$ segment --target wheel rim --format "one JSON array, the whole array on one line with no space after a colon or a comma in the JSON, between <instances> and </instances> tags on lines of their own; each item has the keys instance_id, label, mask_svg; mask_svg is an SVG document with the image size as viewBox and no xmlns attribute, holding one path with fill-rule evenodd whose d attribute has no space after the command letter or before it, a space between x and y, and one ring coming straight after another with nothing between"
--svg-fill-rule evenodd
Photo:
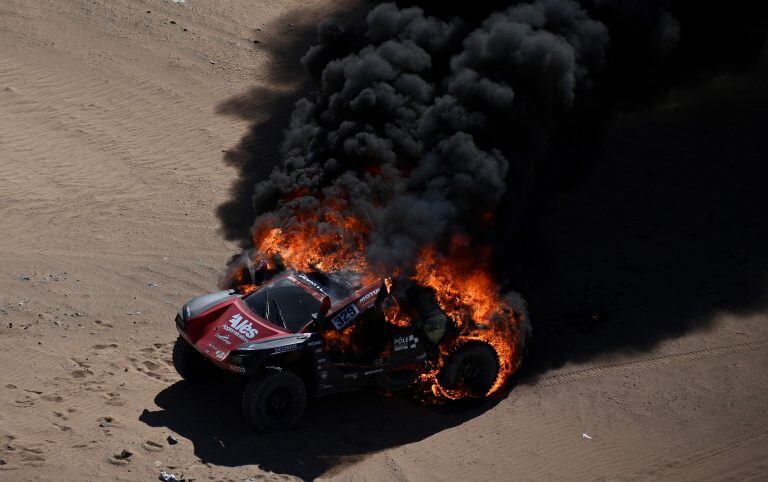
<instances>
[{"instance_id":1,"label":"wheel rim","mask_svg":"<svg viewBox=\"0 0 768 482\"><path fill-rule=\"evenodd\" d=\"M265 407L268 414L274 417L279 418L284 417L290 413L293 405L293 397L290 391L283 387L279 387L270 392L265 401Z\"/></svg>"},{"instance_id":2,"label":"wheel rim","mask_svg":"<svg viewBox=\"0 0 768 482\"><path fill-rule=\"evenodd\" d=\"M478 357L472 356L462 361L458 371L460 378L466 381L472 381L476 379L480 376L482 369L481 363Z\"/></svg>"}]
</instances>

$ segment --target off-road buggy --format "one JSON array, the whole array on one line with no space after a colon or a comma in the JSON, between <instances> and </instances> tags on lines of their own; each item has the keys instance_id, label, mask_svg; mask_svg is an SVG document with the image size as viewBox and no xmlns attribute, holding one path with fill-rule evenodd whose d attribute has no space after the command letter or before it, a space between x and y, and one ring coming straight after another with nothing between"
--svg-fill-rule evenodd
<instances>
[{"instance_id":1,"label":"off-road buggy","mask_svg":"<svg viewBox=\"0 0 768 482\"><path fill-rule=\"evenodd\" d=\"M262 270L250 271L258 288L248 291L234 289L207 294L190 300L179 312L175 320L180 335L173 347L173 364L183 379L199 380L210 376L215 367L249 378L242 399L242 410L246 419L261 431L283 430L294 424L302 415L308 395L315 396L356 389L373 384L391 390L406 388L438 357L438 343L451 329L450 322L435 303L420 302L420 321L407 327L399 327L385 321L385 310L396 302L383 282L364 284L352 273L297 272L291 269L269 274L262 266ZM438 378L443 388L460 386L478 396L484 396L495 382L499 369L499 360L494 350L485 343L468 343L455 350L442 368ZM430 297L417 291L414 297Z\"/></svg>"}]
</instances>

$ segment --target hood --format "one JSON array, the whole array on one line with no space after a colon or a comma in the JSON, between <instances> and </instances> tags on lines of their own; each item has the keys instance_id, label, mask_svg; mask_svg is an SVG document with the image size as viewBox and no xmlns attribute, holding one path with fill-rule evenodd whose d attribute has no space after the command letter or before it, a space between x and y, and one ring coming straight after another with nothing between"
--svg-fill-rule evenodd
<instances>
[{"instance_id":1,"label":"hood","mask_svg":"<svg viewBox=\"0 0 768 482\"><path fill-rule=\"evenodd\" d=\"M195 345L199 351L207 355L213 360L222 361L226 359L229 353L244 344L284 336L290 333L258 316L251 310L240 297L235 295L223 299L218 303L204 311L194 318L189 318L187 333L189 341Z\"/></svg>"}]
</instances>

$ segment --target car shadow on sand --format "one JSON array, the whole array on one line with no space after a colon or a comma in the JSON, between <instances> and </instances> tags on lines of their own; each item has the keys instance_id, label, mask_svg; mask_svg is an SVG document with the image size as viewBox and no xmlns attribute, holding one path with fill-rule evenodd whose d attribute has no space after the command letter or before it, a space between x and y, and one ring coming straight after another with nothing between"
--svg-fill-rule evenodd
<instances>
[{"instance_id":1,"label":"car shadow on sand","mask_svg":"<svg viewBox=\"0 0 768 482\"><path fill-rule=\"evenodd\" d=\"M478 401L426 406L404 394L388 395L374 389L338 394L309 400L306 411L297 425L289 431L274 433L259 433L247 424L240 413L240 400L243 384L232 379L204 385L181 381L161 391L154 400L160 411L144 410L139 419L151 427L164 427L192 441L195 455L204 462L222 466L258 465L262 470L310 479L329 474L345 466L356 462L375 452L419 441L478 416L496 405L497 401Z\"/></svg>"}]
</instances>

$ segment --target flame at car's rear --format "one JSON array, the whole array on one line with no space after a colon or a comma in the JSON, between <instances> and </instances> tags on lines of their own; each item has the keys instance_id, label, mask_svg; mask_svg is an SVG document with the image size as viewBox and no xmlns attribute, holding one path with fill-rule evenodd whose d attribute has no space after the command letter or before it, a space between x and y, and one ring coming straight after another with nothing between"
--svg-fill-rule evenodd
<instances>
[{"instance_id":1,"label":"flame at car's rear","mask_svg":"<svg viewBox=\"0 0 768 482\"><path fill-rule=\"evenodd\" d=\"M415 282L433 289L438 303L445 314L458 325L458 335L442 342L439 347L440 353L436 366L428 373L421 375L421 381L435 396L456 399L469 395L466 390L458 389L448 390L441 387L436 378L442 364L455 348L469 341L488 343L495 351L499 359L499 375L487 395L491 395L506 383L520 365L521 357L518 349L523 333L526 314L521 299L515 299L513 294L502 295L499 287L490 274L488 267L487 251L466 244L466 240L454 239L448 253L442 256L431 245L424 248L420 254L414 277Z\"/></svg>"},{"instance_id":2,"label":"flame at car's rear","mask_svg":"<svg viewBox=\"0 0 768 482\"><path fill-rule=\"evenodd\" d=\"M456 399L471 396L471 391L461 387L446 389L440 385L437 376L446 360L456 348L467 342L479 342L491 346L498 357L499 373L487 396L495 393L507 382L520 365L521 358L518 352L526 314L523 301L513 294L503 295L490 270L490 248L473 245L470 239L458 236L454 237L443 253L433 245L427 245L420 250L413 266L385 273L384 267L372 264L364 257L369 230L364 222L349 214L325 210L298 214L288 225L276 226L265 220L254 231L253 242L254 248L249 254L253 261L262 260L274 264L276 259L286 267L302 271L356 271L366 283L383 278L389 290L396 286L418 285L433 290L435 300L457 329L440 341L436 360L431 361L428 371L420 375L416 384L430 400ZM384 308L387 322L400 327L407 327L415 321L416 313L402 310L396 302ZM336 332L331 329L323 333L327 343L337 348L358 351L349 332ZM246 283L245 266L240 264L234 267L229 280L245 292L256 288Z\"/></svg>"}]
</instances>

